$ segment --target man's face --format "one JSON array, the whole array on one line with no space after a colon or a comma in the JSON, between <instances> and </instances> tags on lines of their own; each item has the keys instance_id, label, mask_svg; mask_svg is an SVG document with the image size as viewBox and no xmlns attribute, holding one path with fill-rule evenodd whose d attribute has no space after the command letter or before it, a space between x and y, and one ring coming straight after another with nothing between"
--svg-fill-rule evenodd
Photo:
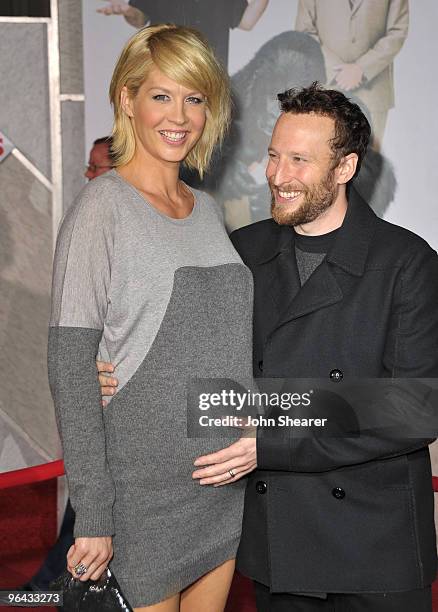
<instances>
[{"instance_id":1,"label":"man's face","mask_svg":"<svg viewBox=\"0 0 438 612\"><path fill-rule=\"evenodd\" d=\"M93 146L90 152L88 165L85 174L87 179L91 180L110 170L112 167L112 162L109 156L109 145L105 143L101 143Z\"/></svg>"},{"instance_id":2,"label":"man's face","mask_svg":"<svg viewBox=\"0 0 438 612\"><path fill-rule=\"evenodd\" d=\"M294 226L312 222L329 208L336 199L338 192L338 186L330 140L334 135L334 119L312 113L308 114L283 113L276 123L268 151L269 157L266 174L272 194L271 209L272 217L278 224Z\"/></svg>"}]
</instances>

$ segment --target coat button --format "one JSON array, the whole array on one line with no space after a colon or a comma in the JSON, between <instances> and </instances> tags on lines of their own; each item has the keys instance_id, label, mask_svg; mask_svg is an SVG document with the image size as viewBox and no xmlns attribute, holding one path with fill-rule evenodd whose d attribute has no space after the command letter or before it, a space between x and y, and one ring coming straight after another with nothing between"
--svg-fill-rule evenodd
<instances>
[{"instance_id":1,"label":"coat button","mask_svg":"<svg viewBox=\"0 0 438 612\"><path fill-rule=\"evenodd\" d=\"M261 494L265 494L267 489L267 485L266 482L262 481L257 481L256 485L256 489L257 493Z\"/></svg>"},{"instance_id":2,"label":"coat button","mask_svg":"<svg viewBox=\"0 0 438 612\"><path fill-rule=\"evenodd\" d=\"M333 369L330 373L330 379L334 382L340 382L343 378L343 373L341 370L337 369Z\"/></svg>"},{"instance_id":3,"label":"coat button","mask_svg":"<svg viewBox=\"0 0 438 612\"><path fill-rule=\"evenodd\" d=\"M263 360L260 360L258 363L258 367L261 372L263 371Z\"/></svg>"},{"instance_id":4,"label":"coat button","mask_svg":"<svg viewBox=\"0 0 438 612\"><path fill-rule=\"evenodd\" d=\"M346 495L345 490L340 487L334 487L332 491L332 495L337 499L343 499L345 496Z\"/></svg>"}]
</instances>

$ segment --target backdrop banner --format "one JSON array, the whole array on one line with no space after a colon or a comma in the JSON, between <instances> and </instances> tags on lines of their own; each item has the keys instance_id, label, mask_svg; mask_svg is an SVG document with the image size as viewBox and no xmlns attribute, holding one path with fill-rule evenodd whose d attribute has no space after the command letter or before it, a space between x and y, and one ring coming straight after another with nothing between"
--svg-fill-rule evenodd
<instances>
[{"instance_id":1,"label":"backdrop banner","mask_svg":"<svg viewBox=\"0 0 438 612\"><path fill-rule=\"evenodd\" d=\"M196 1L131 0L125 3L100 0L83 0L83 9L86 112L86 157L94 139L110 133L113 115L108 100L108 86L116 60L126 40L142 25L163 22L183 23L202 30L227 66L232 80L235 104L235 116L230 136L201 187L211 192L225 208L227 224L230 230L269 216L270 198L264 175L270 134L278 113L277 93L291 87L306 85L316 80L345 92L362 106L373 126L373 143L355 187L381 217L410 229L424 237L434 248L438 248L438 208L430 201L434 188L435 160L438 147L436 136L438 121L431 105L437 96L438 83L433 77L438 47L435 26L438 21L438 4L433 0L407 4L409 0L294 0ZM194 185L199 186L196 177L190 177Z\"/></svg>"}]
</instances>

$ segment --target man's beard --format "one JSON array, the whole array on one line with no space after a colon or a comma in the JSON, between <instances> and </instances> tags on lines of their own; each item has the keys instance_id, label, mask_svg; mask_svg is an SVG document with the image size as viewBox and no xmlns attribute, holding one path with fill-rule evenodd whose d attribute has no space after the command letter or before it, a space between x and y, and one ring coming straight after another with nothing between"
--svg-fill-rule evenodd
<instances>
[{"instance_id":1,"label":"man's beard","mask_svg":"<svg viewBox=\"0 0 438 612\"><path fill-rule=\"evenodd\" d=\"M300 190L302 192L299 197L304 197L302 203L296 208L289 209L291 205L286 203L282 204L276 203L273 188L270 183L271 193L271 213L272 217L277 224L282 225L295 226L312 222L316 219L332 205L337 195L337 186L334 182L334 170L330 170L327 174L320 182L307 187L303 185L294 186L292 183L281 187L281 191L288 191L288 192Z\"/></svg>"}]
</instances>

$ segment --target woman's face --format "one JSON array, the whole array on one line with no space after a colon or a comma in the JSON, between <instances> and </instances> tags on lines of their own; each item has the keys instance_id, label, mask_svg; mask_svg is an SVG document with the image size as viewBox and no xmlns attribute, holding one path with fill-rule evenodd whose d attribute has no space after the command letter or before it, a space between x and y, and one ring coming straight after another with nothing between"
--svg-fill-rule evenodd
<instances>
[{"instance_id":1,"label":"woman's face","mask_svg":"<svg viewBox=\"0 0 438 612\"><path fill-rule=\"evenodd\" d=\"M179 84L165 75L157 68L153 68L134 99L130 100L125 87L122 91L122 107L131 118L136 140L137 154L149 156L164 162L177 163L183 161L201 137L206 121L206 100L202 93Z\"/></svg>"}]
</instances>

